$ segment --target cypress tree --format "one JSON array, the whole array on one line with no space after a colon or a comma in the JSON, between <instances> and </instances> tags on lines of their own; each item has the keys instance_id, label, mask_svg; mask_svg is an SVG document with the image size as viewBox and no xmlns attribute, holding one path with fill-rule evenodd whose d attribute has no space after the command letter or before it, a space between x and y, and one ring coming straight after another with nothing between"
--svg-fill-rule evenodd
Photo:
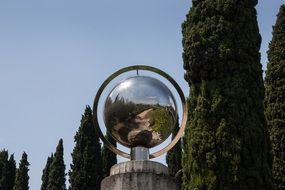
<instances>
[{"instance_id":1,"label":"cypress tree","mask_svg":"<svg viewBox=\"0 0 285 190\"><path fill-rule=\"evenodd\" d=\"M12 154L8 160L9 154L7 150L3 150L1 151L0 152L0 190L4 189L7 190L13 190L14 182L15 182L16 170L16 163L14 159L14 155Z\"/></svg>"},{"instance_id":2,"label":"cypress tree","mask_svg":"<svg viewBox=\"0 0 285 190\"><path fill-rule=\"evenodd\" d=\"M285 189L285 5L282 5L277 16L277 20L275 25L273 28L273 37L271 42L269 46L268 55L268 60L266 76L266 97L265 101L266 111L266 115L270 132L270 136L272 144L273 158L273 165L272 169L274 184L277 189Z\"/></svg>"},{"instance_id":3,"label":"cypress tree","mask_svg":"<svg viewBox=\"0 0 285 190\"><path fill-rule=\"evenodd\" d=\"M167 163L170 176L171 176L177 179L176 180L180 188L182 181L182 153L181 140L179 140L175 146L169 151L168 152L166 158L166 163ZM174 128L173 127L172 137L172 141L180 129L179 126L179 125L178 120Z\"/></svg>"},{"instance_id":4,"label":"cypress tree","mask_svg":"<svg viewBox=\"0 0 285 190\"><path fill-rule=\"evenodd\" d=\"M45 168L44 167L42 176L41 180L42 180L41 190L47 190L49 179L50 167L53 160L53 154L51 154L51 156L47 158L47 160Z\"/></svg>"},{"instance_id":5,"label":"cypress tree","mask_svg":"<svg viewBox=\"0 0 285 190\"><path fill-rule=\"evenodd\" d=\"M8 151L6 150L4 150L0 152L0 189L7 189L7 185L8 171L8 165L7 167L8 161Z\"/></svg>"},{"instance_id":6,"label":"cypress tree","mask_svg":"<svg viewBox=\"0 0 285 190\"><path fill-rule=\"evenodd\" d=\"M96 133L95 128L93 122L92 112L91 107L87 106L81 120L81 124L74 138L75 142L75 146L73 150L72 156L72 160L71 169L69 173L70 190L100 190L100 183L102 179L102 167L101 150L101 146L98 134Z\"/></svg>"},{"instance_id":7,"label":"cypress tree","mask_svg":"<svg viewBox=\"0 0 285 190\"><path fill-rule=\"evenodd\" d=\"M16 163L14 159L14 154L12 154L9 159L8 162L8 170L7 185L7 190L13 190L14 185L16 176Z\"/></svg>"},{"instance_id":8,"label":"cypress tree","mask_svg":"<svg viewBox=\"0 0 285 190\"><path fill-rule=\"evenodd\" d=\"M17 169L16 174L15 184L13 189L16 190L29 190L29 179L28 170L29 172L28 166L30 165L28 161L28 155L24 152L22 155L22 157L19 164L19 168Z\"/></svg>"},{"instance_id":9,"label":"cypress tree","mask_svg":"<svg viewBox=\"0 0 285 190\"><path fill-rule=\"evenodd\" d=\"M64 140L60 139L58 144L56 148L56 151L52 160L52 162L50 166L48 180L48 184L47 189L50 190L66 190L65 180L66 182L65 173L65 167L63 155L64 153L63 145L63 141Z\"/></svg>"},{"instance_id":10,"label":"cypress tree","mask_svg":"<svg viewBox=\"0 0 285 190\"><path fill-rule=\"evenodd\" d=\"M271 189L272 185L270 145L263 104L264 94L264 89L259 51L261 40L257 23L256 8L257 0L238 1L234 0L193 0L192 6L182 27L184 54L183 52L184 67L186 71L185 78L188 82L190 87L189 108L189 125L184 138L183 171L183 190L196 189L217 189L221 190L228 189L234 190L239 189Z\"/></svg>"},{"instance_id":11,"label":"cypress tree","mask_svg":"<svg viewBox=\"0 0 285 190\"><path fill-rule=\"evenodd\" d=\"M105 146L105 144L104 143L102 150L102 159L103 173L103 177L105 177L109 176L110 171L111 167L117 163L117 157L115 153L114 153ZM116 142L107 132L106 138L110 143L116 147Z\"/></svg>"}]
</instances>

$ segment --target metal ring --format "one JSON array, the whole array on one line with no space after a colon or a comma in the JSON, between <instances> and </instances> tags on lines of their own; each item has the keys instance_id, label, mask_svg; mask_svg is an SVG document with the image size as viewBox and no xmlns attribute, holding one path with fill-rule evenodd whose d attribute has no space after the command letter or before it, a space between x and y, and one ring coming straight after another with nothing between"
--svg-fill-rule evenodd
<instances>
[{"instance_id":1,"label":"metal ring","mask_svg":"<svg viewBox=\"0 0 285 190\"><path fill-rule=\"evenodd\" d=\"M163 154L170 150L178 141L182 136L185 130L187 120L188 110L187 102L186 101L183 92L180 87L174 79L169 75L163 71L154 67L142 65L134 65L136 66L131 66L123 68L114 73L106 79L100 87L95 97L93 108L93 118L94 124L96 128L96 131L103 142L110 150L114 152L114 153L126 158L130 158L130 154L125 152L118 149L107 140L104 136L101 130L99 125L97 111L98 113L98 105L101 95L106 87L113 79L122 74L133 70L145 70L150 71L162 76L163 77L169 81L175 88L181 100L183 111L183 113L181 125L179 130L175 137L167 146L160 150L151 154L150 155L150 159L161 156Z\"/></svg>"}]
</instances>

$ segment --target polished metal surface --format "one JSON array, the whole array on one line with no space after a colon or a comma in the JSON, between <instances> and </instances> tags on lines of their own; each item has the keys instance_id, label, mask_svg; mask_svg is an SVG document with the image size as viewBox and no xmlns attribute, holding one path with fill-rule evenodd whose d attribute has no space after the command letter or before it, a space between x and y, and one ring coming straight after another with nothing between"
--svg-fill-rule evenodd
<instances>
[{"instance_id":1,"label":"polished metal surface","mask_svg":"<svg viewBox=\"0 0 285 190\"><path fill-rule=\"evenodd\" d=\"M171 133L177 119L177 111L175 99L170 90L161 82L157 79L145 76L136 76L127 79L119 83L110 93L105 102L104 111L104 120L109 134L118 142L125 146L130 147L143 146L141 147L151 148L163 142Z\"/></svg>"},{"instance_id":2,"label":"polished metal surface","mask_svg":"<svg viewBox=\"0 0 285 190\"><path fill-rule=\"evenodd\" d=\"M149 160L149 150L148 148L137 146L139 147L132 147L131 150L131 160Z\"/></svg>"},{"instance_id":3,"label":"polished metal surface","mask_svg":"<svg viewBox=\"0 0 285 190\"><path fill-rule=\"evenodd\" d=\"M180 98L182 106L183 113L182 116L182 120L179 131L178 132L175 136L173 140L165 147L156 152L150 153L149 158L154 158L160 156L168 151L173 147L175 146L175 145L182 136L184 132L186 126L187 120L188 106L184 96L183 92L175 80L170 76L166 73L161 70L154 67L142 65L136 65L134 66L126 67L119 70L114 73L105 80L98 90L95 97L93 108L93 117L96 130L102 140L107 147L116 154L126 158L131 158L130 154L112 145L104 136L104 135L101 130L100 127L98 120L98 107L100 98L103 92L112 80L121 75L127 72L133 71L144 70L152 72L157 74L163 77L169 81L173 86L176 90Z\"/></svg>"}]
</instances>

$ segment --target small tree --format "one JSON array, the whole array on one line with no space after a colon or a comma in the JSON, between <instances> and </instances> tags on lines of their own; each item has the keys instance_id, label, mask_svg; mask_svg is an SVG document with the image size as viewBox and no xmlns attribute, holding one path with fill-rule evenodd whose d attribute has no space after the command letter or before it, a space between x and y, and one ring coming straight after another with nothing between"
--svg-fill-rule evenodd
<instances>
[{"instance_id":1,"label":"small tree","mask_svg":"<svg viewBox=\"0 0 285 190\"><path fill-rule=\"evenodd\" d=\"M102 150L102 157L103 173L103 177L105 177L109 176L110 171L111 167L117 163L117 157L115 153L114 153L105 146L105 144L104 143ZM111 137L109 133L107 133L106 138L110 143L116 147L116 141Z\"/></svg>"},{"instance_id":2,"label":"small tree","mask_svg":"<svg viewBox=\"0 0 285 190\"><path fill-rule=\"evenodd\" d=\"M63 155L64 153L63 145L63 141L64 140L60 139L56 149L56 151L52 160L52 162L50 166L47 189L50 190L66 190L65 180L66 182L65 173L65 167Z\"/></svg>"},{"instance_id":3,"label":"small tree","mask_svg":"<svg viewBox=\"0 0 285 190\"><path fill-rule=\"evenodd\" d=\"M8 171L7 186L7 190L13 190L14 184L15 184L16 172L16 163L14 159L14 154L12 154L9 159L8 164Z\"/></svg>"},{"instance_id":4,"label":"small tree","mask_svg":"<svg viewBox=\"0 0 285 190\"><path fill-rule=\"evenodd\" d=\"M73 150L72 156L72 160L71 169L69 173L70 190L100 190L100 185L102 178L102 165L101 150L101 146L98 134L96 132L93 122L92 112L91 107L87 106L81 120L81 124L74 138L75 142L75 146Z\"/></svg>"},{"instance_id":5,"label":"small tree","mask_svg":"<svg viewBox=\"0 0 285 190\"><path fill-rule=\"evenodd\" d=\"M12 154L8 160L9 155L7 150L2 150L4 151L0 151L0 189L11 190L13 190L14 182L15 182L16 164L14 159L14 155Z\"/></svg>"},{"instance_id":6,"label":"small tree","mask_svg":"<svg viewBox=\"0 0 285 190\"><path fill-rule=\"evenodd\" d=\"M28 157L26 153L24 152L20 161L19 167L16 172L16 177L15 181L14 190L29 190L29 179L28 170L29 172L28 166L30 165L28 161Z\"/></svg>"},{"instance_id":7,"label":"small tree","mask_svg":"<svg viewBox=\"0 0 285 190\"><path fill-rule=\"evenodd\" d=\"M272 144L273 154L274 157L273 162L273 166L272 170L274 183L276 189L285 189L285 5L282 5L280 8L276 23L273 29L273 37L271 42L269 46L268 57L269 61L267 65L266 78L266 100L265 98L266 115L270 132L270 136Z\"/></svg>"},{"instance_id":8,"label":"small tree","mask_svg":"<svg viewBox=\"0 0 285 190\"><path fill-rule=\"evenodd\" d=\"M51 154L51 156L47 158L47 160L45 168L44 167L42 176L41 180L42 180L41 190L47 190L49 180L49 176L51 164L53 160L53 154Z\"/></svg>"}]
</instances>

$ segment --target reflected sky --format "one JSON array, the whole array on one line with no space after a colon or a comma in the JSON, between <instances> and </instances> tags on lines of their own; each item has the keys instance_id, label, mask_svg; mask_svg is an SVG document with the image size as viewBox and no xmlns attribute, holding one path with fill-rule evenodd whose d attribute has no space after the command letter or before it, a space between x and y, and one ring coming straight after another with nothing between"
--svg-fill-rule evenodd
<instances>
[{"instance_id":1,"label":"reflected sky","mask_svg":"<svg viewBox=\"0 0 285 190\"><path fill-rule=\"evenodd\" d=\"M116 86L114 88L111 92L108 97L114 102L118 99L124 99L125 101L132 102L136 104L145 104L156 105L158 104L162 106L170 106L175 110L177 110L176 102L173 95L166 85L164 84L160 81L154 78L146 76L136 76L127 79L123 81Z\"/></svg>"}]
</instances>

